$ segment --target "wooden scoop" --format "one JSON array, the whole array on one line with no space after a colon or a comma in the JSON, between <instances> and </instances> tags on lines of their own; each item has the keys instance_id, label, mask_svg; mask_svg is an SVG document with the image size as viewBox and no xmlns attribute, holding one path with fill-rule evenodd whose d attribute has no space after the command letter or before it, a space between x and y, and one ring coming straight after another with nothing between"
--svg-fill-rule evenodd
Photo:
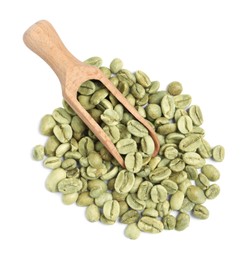
<instances>
[{"instance_id":1,"label":"wooden scoop","mask_svg":"<svg viewBox=\"0 0 250 260\"><path fill-rule=\"evenodd\" d=\"M157 156L160 145L155 132L148 122L146 121L118 90L99 69L93 66L87 65L75 58L66 48L60 39L54 28L52 26L48 21L42 20L31 26L24 34L23 38L26 45L46 62L47 62L57 75L60 81L62 89L62 95L66 101L94 134L114 157L122 167L125 167L124 160L118 152L115 146L103 130L77 100L77 92L81 84L89 80L99 80L135 118L143 124L148 130L155 144L155 149L153 156Z\"/></svg>"}]
</instances>

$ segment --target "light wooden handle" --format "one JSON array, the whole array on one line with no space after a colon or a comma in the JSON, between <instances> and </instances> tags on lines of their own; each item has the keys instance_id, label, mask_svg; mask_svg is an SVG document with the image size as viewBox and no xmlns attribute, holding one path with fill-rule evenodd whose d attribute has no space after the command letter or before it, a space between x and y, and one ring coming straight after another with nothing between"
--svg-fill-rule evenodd
<instances>
[{"instance_id":1,"label":"light wooden handle","mask_svg":"<svg viewBox=\"0 0 250 260\"><path fill-rule=\"evenodd\" d=\"M64 85L66 72L70 67L81 64L79 60L74 57L66 48L57 33L53 27L49 22L45 20L41 20L36 23L29 28L24 34L23 38L24 42L27 46L29 48L39 56L50 65L50 66L54 71L58 77L62 85Z\"/></svg>"}]
</instances>

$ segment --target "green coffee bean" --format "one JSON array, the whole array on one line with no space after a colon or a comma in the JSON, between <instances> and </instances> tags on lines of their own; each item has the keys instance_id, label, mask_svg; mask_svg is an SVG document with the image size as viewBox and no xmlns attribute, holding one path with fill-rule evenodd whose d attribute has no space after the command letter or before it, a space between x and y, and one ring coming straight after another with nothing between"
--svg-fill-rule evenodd
<instances>
[{"instance_id":1,"label":"green coffee bean","mask_svg":"<svg viewBox=\"0 0 250 260\"><path fill-rule=\"evenodd\" d=\"M62 180L66 178L66 171L61 168L56 168L58 169L53 170L48 176L46 180L45 185L48 191L53 192L57 192L58 190L58 183Z\"/></svg>"},{"instance_id":2,"label":"green coffee bean","mask_svg":"<svg viewBox=\"0 0 250 260\"><path fill-rule=\"evenodd\" d=\"M135 153L128 153L125 158L125 166L128 171L136 173L140 171L142 167L142 162L143 162L141 153L137 152Z\"/></svg>"},{"instance_id":3,"label":"green coffee bean","mask_svg":"<svg viewBox=\"0 0 250 260\"><path fill-rule=\"evenodd\" d=\"M149 199L150 197L150 192L153 186L153 184L152 183L148 181L145 181L140 184L137 194L137 197L141 200L145 201Z\"/></svg>"},{"instance_id":4,"label":"green coffee bean","mask_svg":"<svg viewBox=\"0 0 250 260\"><path fill-rule=\"evenodd\" d=\"M99 196L94 200L96 205L99 207L103 207L104 203L107 201L112 200L112 195L110 193L106 192L102 193L101 192L100 196Z\"/></svg>"},{"instance_id":5,"label":"green coffee bean","mask_svg":"<svg viewBox=\"0 0 250 260\"><path fill-rule=\"evenodd\" d=\"M70 205L76 202L76 201L78 197L78 193L72 193L70 194L62 194L62 202L66 205Z\"/></svg>"},{"instance_id":6,"label":"green coffee bean","mask_svg":"<svg viewBox=\"0 0 250 260\"><path fill-rule=\"evenodd\" d=\"M131 93L136 99L140 99L143 98L146 92L145 93L145 88L141 85L137 83L135 83L131 88Z\"/></svg>"},{"instance_id":7,"label":"green coffee bean","mask_svg":"<svg viewBox=\"0 0 250 260\"><path fill-rule=\"evenodd\" d=\"M56 150L60 144L59 140L54 136L50 136L47 141L44 147L45 155L48 156L54 156L56 151Z\"/></svg>"},{"instance_id":8,"label":"green coffee bean","mask_svg":"<svg viewBox=\"0 0 250 260\"><path fill-rule=\"evenodd\" d=\"M121 223L128 224L135 223L139 220L140 216L140 214L135 210L129 210L123 214L120 219Z\"/></svg>"},{"instance_id":9,"label":"green coffee bean","mask_svg":"<svg viewBox=\"0 0 250 260\"><path fill-rule=\"evenodd\" d=\"M220 177L220 173L216 167L210 164L208 164L204 165L201 169L201 172L211 181L217 181Z\"/></svg>"},{"instance_id":10,"label":"green coffee bean","mask_svg":"<svg viewBox=\"0 0 250 260\"><path fill-rule=\"evenodd\" d=\"M151 198L155 203L164 202L166 200L167 196L167 191L163 186L158 184L158 185L153 186L150 192Z\"/></svg>"},{"instance_id":11,"label":"green coffee bean","mask_svg":"<svg viewBox=\"0 0 250 260\"><path fill-rule=\"evenodd\" d=\"M132 153L137 151L137 147L136 142L132 139L124 138L126 139L121 139L116 143L116 147L119 153L121 154L125 154Z\"/></svg>"},{"instance_id":12,"label":"green coffee bean","mask_svg":"<svg viewBox=\"0 0 250 260\"><path fill-rule=\"evenodd\" d=\"M174 116L175 106L173 97L169 95L165 95L162 99L161 101L161 105L162 113L167 119L172 119Z\"/></svg>"},{"instance_id":13,"label":"green coffee bean","mask_svg":"<svg viewBox=\"0 0 250 260\"><path fill-rule=\"evenodd\" d=\"M164 229L168 230L172 230L175 229L176 223L176 218L173 216L169 214L165 216L164 215L162 222L163 220Z\"/></svg>"},{"instance_id":14,"label":"green coffee bean","mask_svg":"<svg viewBox=\"0 0 250 260\"><path fill-rule=\"evenodd\" d=\"M146 207L146 202L142 200L138 199L135 193L131 194L127 194L129 195L127 196L126 201L129 206L130 207L135 210L141 211L142 210Z\"/></svg>"},{"instance_id":15,"label":"green coffee bean","mask_svg":"<svg viewBox=\"0 0 250 260\"><path fill-rule=\"evenodd\" d=\"M156 218L148 217L149 216L145 216L141 218L138 223L138 227L141 231L146 232L153 233L157 233L161 232L164 228L164 227L162 222Z\"/></svg>"},{"instance_id":16,"label":"green coffee bean","mask_svg":"<svg viewBox=\"0 0 250 260\"><path fill-rule=\"evenodd\" d=\"M135 177L133 173L131 172L125 171L127 170L123 170L119 172L116 178L114 186L115 190L119 193L127 193L131 190L133 186L135 181Z\"/></svg>"},{"instance_id":17,"label":"green coffee bean","mask_svg":"<svg viewBox=\"0 0 250 260\"><path fill-rule=\"evenodd\" d=\"M205 162L205 161L198 153L192 152L187 152L183 154L183 158L182 156L184 162L189 165L194 166L197 168L199 168L203 166L204 166Z\"/></svg>"},{"instance_id":18,"label":"green coffee bean","mask_svg":"<svg viewBox=\"0 0 250 260\"><path fill-rule=\"evenodd\" d=\"M87 81L83 83L82 83L78 90L78 91L80 94L88 96L93 94L95 92L96 88L95 84L91 81Z\"/></svg>"},{"instance_id":19,"label":"green coffee bean","mask_svg":"<svg viewBox=\"0 0 250 260\"><path fill-rule=\"evenodd\" d=\"M222 162L224 159L225 154L225 150L223 146L219 145L217 146L215 146L212 151L212 155L214 160L218 162Z\"/></svg>"},{"instance_id":20,"label":"green coffee bean","mask_svg":"<svg viewBox=\"0 0 250 260\"><path fill-rule=\"evenodd\" d=\"M167 135L175 132L177 128L176 124L174 123L169 123L162 125L157 128L157 132L162 135Z\"/></svg>"},{"instance_id":21,"label":"green coffee bean","mask_svg":"<svg viewBox=\"0 0 250 260\"><path fill-rule=\"evenodd\" d=\"M164 156L168 159L172 160L176 158L178 155L178 150L176 148L172 147L167 147L164 152Z\"/></svg>"},{"instance_id":22,"label":"green coffee bean","mask_svg":"<svg viewBox=\"0 0 250 260\"><path fill-rule=\"evenodd\" d=\"M146 91L150 94L157 93L157 92L160 87L160 82L158 81L155 81L151 82L151 84Z\"/></svg>"},{"instance_id":23,"label":"green coffee bean","mask_svg":"<svg viewBox=\"0 0 250 260\"><path fill-rule=\"evenodd\" d=\"M119 216L120 218L123 214L129 210L129 207L126 201L120 201L118 202L120 206L120 212Z\"/></svg>"},{"instance_id":24,"label":"green coffee bean","mask_svg":"<svg viewBox=\"0 0 250 260\"><path fill-rule=\"evenodd\" d=\"M148 103L151 104L156 104L160 105L161 103L162 98L166 95L166 91L157 91L159 92L150 95L149 98Z\"/></svg>"},{"instance_id":25,"label":"green coffee bean","mask_svg":"<svg viewBox=\"0 0 250 260\"><path fill-rule=\"evenodd\" d=\"M169 165L169 167L172 171L177 172L178 172L182 171L185 167L185 163L182 159L178 158L177 158L173 160L172 160Z\"/></svg>"},{"instance_id":26,"label":"green coffee bean","mask_svg":"<svg viewBox=\"0 0 250 260\"><path fill-rule=\"evenodd\" d=\"M135 72L136 81L144 87L146 88L150 86L151 84L151 82L148 76L143 72L139 70Z\"/></svg>"},{"instance_id":27,"label":"green coffee bean","mask_svg":"<svg viewBox=\"0 0 250 260\"><path fill-rule=\"evenodd\" d=\"M85 64L97 67L100 67L102 64L102 59L99 57L95 56L93 57L86 59L88 60L83 61Z\"/></svg>"},{"instance_id":28,"label":"green coffee bean","mask_svg":"<svg viewBox=\"0 0 250 260\"><path fill-rule=\"evenodd\" d=\"M191 180L196 180L198 176L198 172L197 170L194 166L186 165L185 170L187 174L187 178Z\"/></svg>"},{"instance_id":29,"label":"green coffee bean","mask_svg":"<svg viewBox=\"0 0 250 260\"><path fill-rule=\"evenodd\" d=\"M53 111L52 115L55 121L59 123L60 124L70 124L71 120L71 116L67 113L65 109L61 108L58 108Z\"/></svg>"},{"instance_id":30,"label":"green coffee bean","mask_svg":"<svg viewBox=\"0 0 250 260\"><path fill-rule=\"evenodd\" d=\"M56 150L55 153L55 155L58 157L60 157L65 156L63 155L71 149L71 147L70 143L64 143L60 145L59 145Z\"/></svg>"},{"instance_id":31,"label":"green coffee bean","mask_svg":"<svg viewBox=\"0 0 250 260\"><path fill-rule=\"evenodd\" d=\"M71 170L77 167L77 163L76 160L72 159L67 159L63 161L61 165L62 168L66 170L66 171Z\"/></svg>"},{"instance_id":32,"label":"green coffee bean","mask_svg":"<svg viewBox=\"0 0 250 260\"><path fill-rule=\"evenodd\" d=\"M178 129L181 133L186 134L190 132L192 132L193 128L193 126L192 119L188 116L182 116L178 119L177 123Z\"/></svg>"},{"instance_id":33,"label":"green coffee bean","mask_svg":"<svg viewBox=\"0 0 250 260\"><path fill-rule=\"evenodd\" d=\"M186 195L187 194L188 199L192 202L196 204L201 204L205 202L206 198L202 189L196 186L192 185L188 187L187 191Z\"/></svg>"},{"instance_id":34,"label":"green coffee bean","mask_svg":"<svg viewBox=\"0 0 250 260\"><path fill-rule=\"evenodd\" d=\"M110 69L112 73L116 73L120 71L122 69L123 65L122 59L121 61L119 58L115 58L115 60L114 58L110 64Z\"/></svg>"},{"instance_id":35,"label":"green coffee bean","mask_svg":"<svg viewBox=\"0 0 250 260\"><path fill-rule=\"evenodd\" d=\"M170 205L168 201L166 199L166 201L158 203L157 204L157 211L160 217L163 217L168 214Z\"/></svg>"},{"instance_id":36,"label":"green coffee bean","mask_svg":"<svg viewBox=\"0 0 250 260\"><path fill-rule=\"evenodd\" d=\"M53 132L54 134L61 143L66 143L71 139L73 134L72 129L70 126L71 125L66 124L63 124L59 125L61 126L57 125L54 127Z\"/></svg>"},{"instance_id":37,"label":"green coffee bean","mask_svg":"<svg viewBox=\"0 0 250 260\"><path fill-rule=\"evenodd\" d=\"M94 149L94 144L92 140L88 137L83 137L79 142L79 152L83 155L81 156L87 157L91 151L92 152Z\"/></svg>"},{"instance_id":38,"label":"green coffee bean","mask_svg":"<svg viewBox=\"0 0 250 260\"><path fill-rule=\"evenodd\" d=\"M89 205L86 209L86 216L87 220L91 222L95 222L99 221L100 217L100 212L98 206L94 205L96 204L93 204Z\"/></svg>"},{"instance_id":39,"label":"green coffee bean","mask_svg":"<svg viewBox=\"0 0 250 260\"><path fill-rule=\"evenodd\" d=\"M116 167L112 167L114 168L101 176L101 179L105 181L105 180L109 180L113 178L117 175L118 171L119 171L117 166L114 166Z\"/></svg>"},{"instance_id":40,"label":"green coffee bean","mask_svg":"<svg viewBox=\"0 0 250 260\"><path fill-rule=\"evenodd\" d=\"M199 126L203 123L203 116L199 106L195 105L192 105L189 109L189 115L192 120L194 125Z\"/></svg>"},{"instance_id":41,"label":"green coffee bean","mask_svg":"<svg viewBox=\"0 0 250 260\"><path fill-rule=\"evenodd\" d=\"M118 202L119 201L113 200L109 200L104 203L103 209L103 213L106 218L112 221L116 221L119 215L120 210L120 206Z\"/></svg>"},{"instance_id":42,"label":"green coffee bean","mask_svg":"<svg viewBox=\"0 0 250 260\"><path fill-rule=\"evenodd\" d=\"M102 121L106 124L110 126L114 126L118 124L120 119L119 115L115 110L111 109L106 109L101 116Z\"/></svg>"},{"instance_id":43,"label":"green coffee bean","mask_svg":"<svg viewBox=\"0 0 250 260\"><path fill-rule=\"evenodd\" d=\"M145 209L142 214L143 216L154 217L152 218L157 218L159 214L157 210L156 209L148 208L150 209Z\"/></svg>"},{"instance_id":44,"label":"green coffee bean","mask_svg":"<svg viewBox=\"0 0 250 260\"><path fill-rule=\"evenodd\" d=\"M210 185L209 179L204 174L200 173L198 176L198 177L195 181L196 186L200 187L202 190L206 190Z\"/></svg>"},{"instance_id":45,"label":"green coffee bean","mask_svg":"<svg viewBox=\"0 0 250 260\"><path fill-rule=\"evenodd\" d=\"M89 196L89 192L87 191L83 191L85 192L80 193L76 202L77 206L84 207L84 206L88 206L92 204L93 204L94 200L93 198Z\"/></svg>"},{"instance_id":46,"label":"green coffee bean","mask_svg":"<svg viewBox=\"0 0 250 260\"><path fill-rule=\"evenodd\" d=\"M181 214L180 212L176 218L176 224L175 228L177 231L181 231L185 229L189 226L190 220L190 216L186 213L182 212Z\"/></svg>"},{"instance_id":47,"label":"green coffee bean","mask_svg":"<svg viewBox=\"0 0 250 260\"><path fill-rule=\"evenodd\" d=\"M180 211L183 212L189 212L194 208L195 204L196 203L191 202L187 197L185 197L182 204Z\"/></svg>"},{"instance_id":48,"label":"green coffee bean","mask_svg":"<svg viewBox=\"0 0 250 260\"><path fill-rule=\"evenodd\" d=\"M107 78L110 78L111 77L111 73L110 69L104 66L102 66L99 68Z\"/></svg>"},{"instance_id":49,"label":"green coffee bean","mask_svg":"<svg viewBox=\"0 0 250 260\"><path fill-rule=\"evenodd\" d=\"M129 122L128 120L127 126L127 130L133 135L139 137L144 137L148 135L148 131L147 128L142 125L142 124L135 120L130 120Z\"/></svg>"},{"instance_id":50,"label":"green coffee bean","mask_svg":"<svg viewBox=\"0 0 250 260\"><path fill-rule=\"evenodd\" d=\"M155 149L154 141L153 140L151 136L144 136L141 140L141 148L143 152L149 155L152 155Z\"/></svg>"},{"instance_id":51,"label":"green coffee bean","mask_svg":"<svg viewBox=\"0 0 250 260\"><path fill-rule=\"evenodd\" d=\"M61 180L58 184L58 189L61 193L65 194L69 194L78 192L82 187L82 183L79 179L73 178L68 178L70 179L65 179Z\"/></svg>"},{"instance_id":52,"label":"green coffee bean","mask_svg":"<svg viewBox=\"0 0 250 260\"><path fill-rule=\"evenodd\" d=\"M190 95L186 95L182 94L180 95L178 95L174 96L174 103L177 108L185 109L187 107L191 104L192 99Z\"/></svg>"},{"instance_id":53,"label":"green coffee bean","mask_svg":"<svg viewBox=\"0 0 250 260\"><path fill-rule=\"evenodd\" d=\"M203 219L207 219L209 216L209 212L207 208L205 206L201 205L195 205L193 209L193 216L197 217L195 218Z\"/></svg>"},{"instance_id":54,"label":"green coffee bean","mask_svg":"<svg viewBox=\"0 0 250 260\"><path fill-rule=\"evenodd\" d=\"M51 169L55 169L60 167L62 162L60 158L53 156L52 157L48 157L48 158L44 160L43 165L47 168Z\"/></svg>"},{"instance_id":55,"label":"green coffee bean","mask_svg":"<svg viewBox=\"0 0 250 260\"><path fill-rule=\"evenodd\" d=\"M206 197L209 199L213 199L217 197L219 195L220 191L220 187L216 184L213 184L209 186L205 192Z\"/></svg>"},{"instance_id":56,"label":"green coffee bean","mask_svg":"<svg viewBox=\"0 0 250 260\"><path fill-rule=\"evenodd\" d=\"M176 182L173 181L168 179L166 179L162 181L161 184L167 191L167 193L171 195L172 194L174 194L178 189L178 184L177 186Z\"/></svg>"},{"instance_id":57,"label":"green coffee bean","mask_svg":"<svg viewBox=\"0 0 250 260\"><path fill-rule=\"evenodd\" d=\"M32 155L34 160L40 161L43 160L45 154L44 147L45 146L40 145L36 145L33 149Z\"/></svg>"},{"instance_id":58,"label":"green coffee bean","mask_svg":"<svg viewBox=\"0 0 250 260\"><path fill-rule=\"evenodd\" d=\"M92 96L91 95L90 102L92 105L96 105L100 103L101 101L107 97L109 93L107 89L100 89L96 91L95 92Z\"/></svg>"},{"instance_id":59,"label":"green coffee bean","mask_svg":"<svg viewBox=\"0 0 250 260\"><path fill-rule=\"evenodd\" d=\"M159 167L155 169L149 174L149 180L153 183L159 183L164 180L167 179L168 179L171 174L171 170L167 167Z\"/></svg>"},{"instance_id":60,"label":"green coffee bean","mask_svg":"<svg viewBox=\"0 0 250 260\"><path fill-rule=\"evenodd\" d=\"M167 87L167 90L169 94L173 96L180 95L183 89L181 83L177 81L175 81L171 82Z\"/></svg>"},{"instance_id":61,"label":"green coffee bean","mask_svg":"<svg viewBox=\"0 0 250 260\"><path fill-rule=\"evenodd\" d=\"M197 150L200 155L204 158L210 158L212 155L212 151L211 147L207 141L202 138L201 141L200 146L198 148L198 150Z\"/></svg>"},{"instance_id":62,"label":"green coffee bean","mask_svg":"<svg viewBox=\"0 0 250 260\"><path fill-rule=\"evenodd\" d=\"M179 146L179 147L182 151L189 152L194 152L200 145L201 144L201 140L202 136L198 134L191 134L181 140Z\"/></svg>"},{"instance_id":63,"label":"green coffee bean","mask_svg":"<svg viewBox=\"0 0 250 260\"><path fill-rule=\"evenodd\" d=\"M186 193L186 191L188 187L192 185L191 181L189 179L185 179L184 181L179 184L179 190L183 192L185 195Z\"/></svg>"},{"instance_id":64,"label":"green coffee bean","mask_svg":"<svg viewBox=\"0 0 250 260\"><path fill-rule=\"evenodd\" d=\"M177 184L180 184L187 179L187 173L185 171L182 171L178 172L172 173L170 177L169 176L169 180L173 181Z\"/></svg>"},{"instance_id":65,"label":"green coffee bean","mask_svg":"<svg viewBox=\"0 0 250 260\"><path fill-rule=\"evenodd\" d=\"M180 210L183 203L184 198L184 194L183 192L178 190L178 191L175 192L171 197L170 202L170 206L172 210Z\"/></svg>"},{"instance_id":66,"label":"green coffee bean","mask_svg":"<svg viewBox=\"0 0 250 260\"><path fill-rule=\"evenodd\" d=\"M48 136L52 135L53 133L53 128L55 127L56 123L56 122L52 116L53 115L45 115L42 119L40 125L40 130L41 134Z\"/></svg>"},{"instance_id":67,"label":"green coffee bean","mask_svg":"<svg viewBox=\"0 0 250 260\"><path fill-rule=\"evenodd\" d=\"M125 236L129 238L134 240L138 238L139 237L141 232L136 223L131 223L133 224L129 224L126 228L124 232Z\"/></svg>"},{"instance_id":68,"label":"green coffee bean","mask_svg":"<svg viewBox=\"0 0 250 260\"><path fill-rule=\"evenodd\" d=\"M146 107L145 111L146 109L146 114L148 119L150 120L154 120L160 117L161 117L162 113L161 107L159 105L155 104L150 104Z\"/></svg>"}]
</instances>

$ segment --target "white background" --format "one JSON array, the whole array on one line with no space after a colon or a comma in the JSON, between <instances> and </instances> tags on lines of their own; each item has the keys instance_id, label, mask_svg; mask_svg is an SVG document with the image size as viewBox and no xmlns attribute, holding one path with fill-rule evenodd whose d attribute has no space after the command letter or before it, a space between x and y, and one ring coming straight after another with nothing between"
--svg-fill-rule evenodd
<instances>
[{"instance_id":1,"label":"white background","mask_svg":"<svg viewBox=\"0 0 250 260\"><path fill-rule=\"evenodd\" d=\"M0 143L0 259L97 259L185 259L249 259L249 183L250 179L249 166L249 139L250 37L250 12L249 1L212 1L160 1L76 0L67 1L47 0L40 1L16 0L9 0L0 2L0 26L1 30L0 49L1 100ZM44 61L27 49L22 40L23 33L30 25L41 19L47 19L52 23L71 52L81 60L94 56L101 56L107 67L113 58L118 57L124 61L125 67L131 70L141 69L147 73L152 80L160 80L162 90L174 79L183 83L184 92L192 95L194 104L198 104L202 109L205 121L206 138L212 145L223 144L226 149L226 158L224 162L217 165L221 172L219 183L222 192L218 198L205 204L210 209L210 218L204 221L191 219L190 227L183 232L167 231L157 235L143 234L135 241L129 240L123 235L124 225L118 224L107 226L97 223L90 223L86 221L83 208L62 205L60 195L48 193L43 184L49 171L43 168L41 163L32 161L31 150L34 145L45 142L45 138L39 134L38 129L40 118L61 105L61 95L60 84L54 73Z\"/></svg>"}]
</instances>

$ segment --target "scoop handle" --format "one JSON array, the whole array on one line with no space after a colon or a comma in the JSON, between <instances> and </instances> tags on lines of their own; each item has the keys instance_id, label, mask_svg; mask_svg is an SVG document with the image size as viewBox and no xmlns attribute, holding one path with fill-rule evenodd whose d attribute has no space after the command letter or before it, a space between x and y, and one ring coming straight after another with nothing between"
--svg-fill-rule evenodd
<instances>
[{"instance_id":1,"label":"scoop handle","mask_svg":"<svg viewBox=\"0 0 250 260\"><path fill-rule=\"evenodd\" d=\"M23 38L24 42L27 46L30 49L43 59L54 71L58 77L62 85L64 85L66 77L66 72L70 67L81 64L81 66L85 66L70 53L64 45L57 33L53 27L49 22L45 20L41 20L32 25L24 34Z\"/></svg>"}]
</instances>

